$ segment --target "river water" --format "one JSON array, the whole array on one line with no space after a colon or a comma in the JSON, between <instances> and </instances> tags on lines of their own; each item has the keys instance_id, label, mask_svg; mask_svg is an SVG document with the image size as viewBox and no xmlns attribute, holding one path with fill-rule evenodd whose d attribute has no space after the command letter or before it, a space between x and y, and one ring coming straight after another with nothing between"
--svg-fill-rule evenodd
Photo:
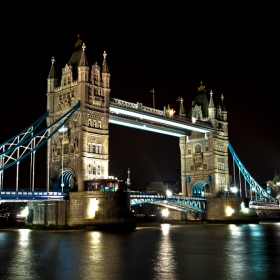
<instances>
[{"instance_id":1,"label":"river water","mask_svg":"<svg viewBox=\"0 0 280 280\"><path fill-rule=\"evenodd\" d=\"M138 227L135 231L128 233L117 233L88 230L72 231L38 231L23 229L0 230L0 280L49 279L91 279L118 280L159 279L163 280L168 279L227 279L254 279L280 279L280 223L263 223L251 225L211 225L207 224L191 225L173 225L165 224L146 227Z\"/></svg>"}]
</instances>

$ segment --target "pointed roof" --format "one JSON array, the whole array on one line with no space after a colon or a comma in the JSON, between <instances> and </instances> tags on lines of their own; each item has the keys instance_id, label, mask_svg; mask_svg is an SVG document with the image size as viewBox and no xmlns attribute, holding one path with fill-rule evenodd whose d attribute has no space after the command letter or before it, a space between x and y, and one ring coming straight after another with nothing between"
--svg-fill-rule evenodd
<instances>
[{"instance_id":1,"label":"pointed roof","mask_svg":"<svg viewBox=\"0 0 280 280\"><path fill-rule=\"evenodd\" d=\"M197 93L194 101L193 102L192 107L188 114L188 117L191 117L192 115L192 109L195 105L200 106L201 106L201 110L204 118L208 117L208 107L209 105L208 100L206 94L205 86L202 85L202 81L201 84L198 88L198 92Z\"/></svg>"},{"instance_id":2,"label":"pointed roof","mask_svg":"<svg viewBox=\"0 0 280 280\"><path fill-rule=\"evenodd\" d=\"M102 73L110 73L109 70L106 59L107 55L106 51L104 49L103 58L104 56L102 67Z\"/></svg>"},{"instance_id":3,"label":"pointed roof","mask_svg":"<svg viewBox=\"0 0 280 280\"><path fill-rule=\"evenodd\" d=\"M81 57L79 62L79 66L88 66L88 64L85 52L86 47L84 43L83 42L82 48L82 52Z\"/></svg>"},{"instance_id":4,"label":"pointed roof","mask_svg":"<svg viewBox=\"0 0 280 280\"><path fill-rule=\"evenodd\" d=\"M73 78L75 80L77 79L78 75L78 68L82 55L82 39L81 41L80 36L78 33L78 40L76 41L74 50L72 54L68 63L69 66L72 66Z\"/></svg>"},{"instance_id":5,"label":"pointed roof","mask_svg":"<svg viewBox=\"0 0 280 280\"><path fill-rule=\"evenodd\" d=\"M213 98L212 94L213 96L213 92L211 89L210 94L210 99L208 108L215 108L214 105Z\"/></svg>"},{"instance_id":6,"label":"pointed roof","mask_svg":"<svg viewBox=\"0 0 280 280\"><path fill-rule=\"evenodd\" d=\"M52 64L48 77L49 78L56 78L56 72L54 66L54 64L55 60L53 56L51 60Z\"/></svg>"},{"instance_id":7,"label":"pointed roof","mask_svg":"<svg viewBox=\"0 0 280 280\"><path fill-rule=\"evenodd\" d=\"M179 115L182 116L186 116L186 114L183 104L183 99L181 96L180 101L180 106Z\"/></svg>"},{"instance_id":8,"label":"pointed roof","mask_svg":"<svg viewBox=\"0 0 280 280\"><path fill-rule=\"evenodd\" d=\"M227 111L225 110L224 101L224 97L222 93L221 98L221 105L222 111Z\"/></svg>"}]
</instances>

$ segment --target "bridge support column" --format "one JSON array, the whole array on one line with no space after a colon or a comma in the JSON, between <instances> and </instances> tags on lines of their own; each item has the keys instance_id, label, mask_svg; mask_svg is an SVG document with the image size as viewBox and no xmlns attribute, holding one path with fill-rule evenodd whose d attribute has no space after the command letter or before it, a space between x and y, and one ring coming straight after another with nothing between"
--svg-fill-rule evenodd
<instances>
[{"instance_id":1,"label":"bridge support column","mask_svg":"<svg viewBox=\"0 0 280 280\"><path fill-rule=\"evenodd\" d=\"M181 182L182 192L182 196L187 196L186 176L186 136L183 136L179 138L180 153L181 165Z\"/></svg>"}]
</instances>

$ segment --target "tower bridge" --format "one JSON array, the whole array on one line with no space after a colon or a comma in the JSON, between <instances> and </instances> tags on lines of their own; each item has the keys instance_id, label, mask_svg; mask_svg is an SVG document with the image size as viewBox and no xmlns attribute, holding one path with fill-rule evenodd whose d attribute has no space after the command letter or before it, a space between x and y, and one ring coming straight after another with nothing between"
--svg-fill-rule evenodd
<instances>
[{"instance_id":1,"label":"tower bridge","mask_svg":"<svg viewBox=\"0 0 280 280\"><path fill-rule=\"evenodd\" d=\"M34 175L35 151L46 142L47 148L47 174L46 191L58 193L68 192L103 191L110 188L114 190L118 188L118 183L114 176L109 176L109 123L178 137L180 152L182 197L164 199L159 197L146 197L145 202L166 206L187 213L204 213L206 209L205 204L206 199L210 197L215 198L229 192L230 180L228 159L230 150L236 163L252 189L265 199L271 201L275 199L256 183L238 158L228 140L228 127L227 112L225 108L223 94L215 107L212 90L208 95L202 81L187 113L180 97L180 109L177 115L168 104L161 110L144 106L140 102L134 103L110 97L110 74L107 62L107 55L104 50L102 66L95 62L90 69L86 55L86 47L79 38L68 62L62 70L61 76L57 77L55 67L55 59L51 58L51 66L47 80L47 113L24 131L0 145L0 191L4 188L4 170L11 166L16 164L18 173L19 164L25 157L30 156L33 173L31 191L34 192ZM131 204L143 202L143 198L131 196ZM47 128L37 132L38 127L45 120L47 124ZM18 177L15 191L18 192Z\"/></svg>"}]
</instances>

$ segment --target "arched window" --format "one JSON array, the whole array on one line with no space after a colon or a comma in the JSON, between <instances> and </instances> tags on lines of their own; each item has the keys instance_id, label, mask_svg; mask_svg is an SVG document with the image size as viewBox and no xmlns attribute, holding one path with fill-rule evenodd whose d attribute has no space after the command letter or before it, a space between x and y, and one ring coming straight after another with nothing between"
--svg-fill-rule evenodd
<instances>
[{"instance_id":1,"label":"arched window","mask_svg":"<svg viewBox=\"0 0 280 280\"><path fill-rule=\"evenodd\" d=\"M195 153L201 153L201 145L199 144L198 143L195 147Z\"/></svg>"},{"instance_id":2,"label":"arched window","mask_svg":"<svg viewBox=\"0 0 280 280\"><path fill-rule=\"evenodd\" d=\"M93 175L96 175L96 167L93 167L92 171Z\"/></svg>"}]
</instances>

